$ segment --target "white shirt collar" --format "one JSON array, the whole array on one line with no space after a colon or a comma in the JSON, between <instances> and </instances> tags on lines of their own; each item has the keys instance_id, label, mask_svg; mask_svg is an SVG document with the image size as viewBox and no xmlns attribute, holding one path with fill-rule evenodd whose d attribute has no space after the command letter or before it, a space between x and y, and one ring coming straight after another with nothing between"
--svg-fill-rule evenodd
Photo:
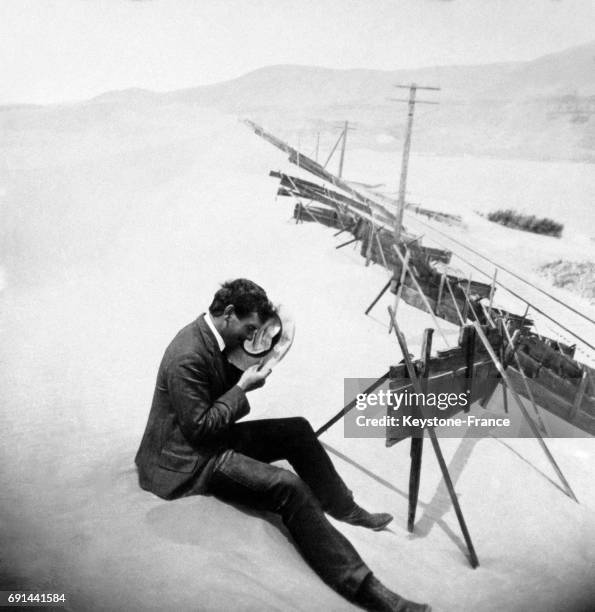
<instances>
[{"instance_id":1,"label":"white shirt collar","mask_svg":"<svg viewBox=\"0 0 595 612\"><path fill-rule=\"evenodd\" d=\"M205 315L205 321L208 326L214 335L217 342L219 348L222 353L225 348L225 343L223 339L218 331L215 326L212 317L208 311Z\"/></svg>"}]
</instances>

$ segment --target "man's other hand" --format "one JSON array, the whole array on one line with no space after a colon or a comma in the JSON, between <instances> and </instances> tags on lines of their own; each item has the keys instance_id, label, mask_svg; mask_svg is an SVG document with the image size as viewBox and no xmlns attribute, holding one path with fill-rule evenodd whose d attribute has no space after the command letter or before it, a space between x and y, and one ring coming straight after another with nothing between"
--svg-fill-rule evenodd
<instances>
[{"instance_id":1,"label":"man's other hand","mask_svg":"<svg viewBox=\"0 0 595 612\"><path fill-rule=\"evenodd\" d=\"M254 365L245 370L237 384L241 388L246 392L262 387L265 383L266 379L271 372L270 368L263 367L260 365Z\"/></svg>"}]
</instances>

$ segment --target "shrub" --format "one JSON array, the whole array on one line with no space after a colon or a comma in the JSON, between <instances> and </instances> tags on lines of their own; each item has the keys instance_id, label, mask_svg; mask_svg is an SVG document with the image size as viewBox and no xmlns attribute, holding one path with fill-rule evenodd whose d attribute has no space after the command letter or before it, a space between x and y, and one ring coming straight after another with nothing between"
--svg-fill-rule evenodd
<instances>
[{"instance_id":1,"label":"shrub","mask_svg":"<svg viewBox=\"0 0 595 612\"><path fill-rule=\"evenodd\" d=\"M540 234L548 235L556 237L561 237L564 225L548 218L538 218L533 215L527 215L516 212L511 209L503 209L488 213L487 218L491 221L498 223L504 226Z\"/></svg>"}]
</instances>

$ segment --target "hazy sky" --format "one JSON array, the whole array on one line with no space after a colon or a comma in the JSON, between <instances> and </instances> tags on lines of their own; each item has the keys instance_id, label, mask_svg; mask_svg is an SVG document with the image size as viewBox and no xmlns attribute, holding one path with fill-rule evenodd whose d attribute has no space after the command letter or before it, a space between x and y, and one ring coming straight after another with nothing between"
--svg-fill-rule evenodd
<instances>
[{"instance_id":1,"label":"hazy sky","mask_svg":"<svg viewBox=\"0 0 595 612\"><path fill-rule=\"evenodd\" d=\"M447 64L466 64L528 59L595 39L595 0L0 0L0 102L52 102L86 98L108 90L130 87L168 90L226 80L266 65L292 63L342 68L360 67L390 69Z\"/></svg>"}]
</instances>

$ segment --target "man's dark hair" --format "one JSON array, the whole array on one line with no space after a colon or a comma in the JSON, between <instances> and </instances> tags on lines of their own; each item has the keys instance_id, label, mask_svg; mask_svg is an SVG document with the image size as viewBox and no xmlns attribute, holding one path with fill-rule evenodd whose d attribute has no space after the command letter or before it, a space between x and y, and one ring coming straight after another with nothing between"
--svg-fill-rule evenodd
<instances>
[{"instance_id":1,"label":"man's dark hair","mask_svg":"<svg viewBox=\"0 0 595 612\"><path fill-rule=\"evenodd\" d=\"M274 314L274 308L268 298L264 289L252 281L241 278L223 283L220 289L216 292L212 302L209 308L209 312L214 316L220 316L228 305L233 305L238 318L244 318L254 312L258 313L259 318L264 322Z\"/></svg>"}]
</instances>

